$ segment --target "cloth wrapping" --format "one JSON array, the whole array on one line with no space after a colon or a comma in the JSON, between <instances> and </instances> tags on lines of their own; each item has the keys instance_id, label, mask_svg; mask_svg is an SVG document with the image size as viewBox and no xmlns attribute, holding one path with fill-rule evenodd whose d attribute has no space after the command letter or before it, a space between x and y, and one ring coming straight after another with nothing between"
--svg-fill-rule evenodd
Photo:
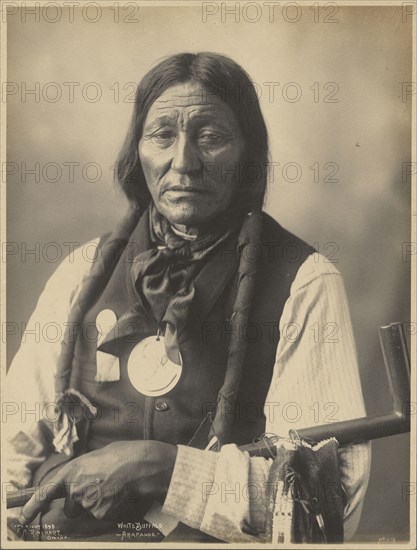
<instances>
[{"instance_id":1,"label":"cloth wrapping","mask_svg":"<svg viewBox=\"0 0 417 550\"><path fill-rule=\"evenodd\" d=\"M268 497L266 517L266 541L273 543L342 543L344 535L343 526L344 494L340 479L338 459L338 441L332 437L313 446L302 440L281 440L277 448L277 453L270 470L268 480Z\"/></svg>"}]
</instances>

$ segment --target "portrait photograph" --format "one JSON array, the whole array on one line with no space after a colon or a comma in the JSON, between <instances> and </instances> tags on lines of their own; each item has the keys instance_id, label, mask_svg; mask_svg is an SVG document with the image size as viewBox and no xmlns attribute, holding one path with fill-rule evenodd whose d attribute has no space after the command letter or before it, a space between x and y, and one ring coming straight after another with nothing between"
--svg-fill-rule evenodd
<instances>
[{"instance_id":1,"label":"portrait photograph","mask_svg":"<svg viewBox=\"0 0 417 550\"><path fill-rule=\"evenodd\" d=\"M154 0L116 1L13 1L1 3L1 546L5 548L140 548L150 544L167 548L251 548L303 546L413 549L416 544L416 356L417 161L415 147L417 2L203 1Z\"/></svg>"}]
</instances>

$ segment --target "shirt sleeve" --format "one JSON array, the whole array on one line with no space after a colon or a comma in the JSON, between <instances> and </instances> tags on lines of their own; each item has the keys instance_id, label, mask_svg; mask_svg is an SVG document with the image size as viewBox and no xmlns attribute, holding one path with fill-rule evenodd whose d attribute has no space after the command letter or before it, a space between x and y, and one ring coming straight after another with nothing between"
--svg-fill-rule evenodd
<instances>
[{"instance_id":1,"label":"shirt sleeve","mask_svg":"<svg viewBox=\"0 0 417 550\"><path fill-rule=\"evenodd\" d=\"M4 411L3 424L7 445L7 471L9 482L21 487L30 484L33 473L52 450L52 425L54 418L54 401L55 397L54 382L57 361L71 306L79 292L83 278L87 276L92 266L91 247L99 247L98 238L77 249L63 260L48 281L27 324L19 349L13 360L6 378L6 390L7 406L2 407ZM85 252L89 246L88 258Z\"/></svg>"},{"instance_id":2,"label":"shirt sleeve","mask_svg":"<svg viewBox=\"0 0 417 550\"><path fill-rule=\"evenodd\" d=\"M279 323L280 336L272 380L265 404L266 432L286 437L289 431L326 423L351 419L366 416L349 311L343 282L339 271L321 254L312 254L301 266L293 283ZM226 445L214 459L212 452L179 447L177 461L164 505L164 511L176 517L182 522L218 538L232 542L244 542L264 539L266 507L264 488L272 461L256 457L250 457L235 446ZM347 498L344 516L345 540L351 539L356 530L369 477L370 459L370 443L342 447L339 452L341 479Z\"/></svg>"}]
</instances>

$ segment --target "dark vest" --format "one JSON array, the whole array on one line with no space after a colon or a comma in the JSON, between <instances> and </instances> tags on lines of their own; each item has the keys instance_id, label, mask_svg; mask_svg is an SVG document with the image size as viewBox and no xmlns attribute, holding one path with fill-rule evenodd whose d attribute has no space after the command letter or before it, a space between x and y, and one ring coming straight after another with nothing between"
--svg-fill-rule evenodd
<instances>
[{"instance_id":1,"label":"dark vest","mask_svg":"<svg viewBox=\"0 0 417 550\"><path fill-rule=\"evenodd\" d=\"M103 293L85 316L83 328L75 349L71 385L87 396L98 409L98 418L90 424L87 450L97 449L114 440L152 439L174 444L189 444L202 448L206 446L209 423L207 413L214 412L217 396L224 379L232 325L230 321L237 288L237 269L236 238L232 238L219 248L205 263L195 280L196 294L186 328L179 341L183 367L181 379L169 393L159 398L143 396L133 387L127 375L127 361L131 351L138 341L157 332L157 325L151 314L134 317L128 330L106 348L120 359L120 381L96 383L96 359L95 322L98 313L104 309L113 309L118 319L130 309L133 314L140 305L131 278L131 264L137 254L150 248L147 213L140 220ZM250 248L247 253L259 263L254 299L245 333L241 332L238 337L247 341L247 350L241 385L233 415L234 419L232 441L238 445L248 443L265 431L264 403L270 383L280 334L278 327L283 307L290 293L290 288L299 267L313 249L283 228L268 216L264 215L262 246Z\"/></svg>"}]
</instances>

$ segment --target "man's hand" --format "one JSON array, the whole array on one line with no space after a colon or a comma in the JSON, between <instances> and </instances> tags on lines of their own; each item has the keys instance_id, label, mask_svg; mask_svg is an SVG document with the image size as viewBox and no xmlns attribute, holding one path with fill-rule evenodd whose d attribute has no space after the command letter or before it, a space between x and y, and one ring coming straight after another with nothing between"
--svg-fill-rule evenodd
<instances>
[{"instance_id":1,"label":"man's hand","mask_svg":"<svg viewBox=\"0 0 417 550\"><path fill-rule=\"evenodd\" d=\"M164 500L169 486L176 458L177 446L157 441L121 441L112 443L98 450L90 452L75 459L64 465L54 478L40 486L21 511L20 524L28 524L41 512L47 508L50 502L58 498L66 498L65 510L74 512L74 505L89 511L98 519L102 519L109 515L121 502L134 498L138 503L155 499Z\"/></svg>"}]
</instances>

